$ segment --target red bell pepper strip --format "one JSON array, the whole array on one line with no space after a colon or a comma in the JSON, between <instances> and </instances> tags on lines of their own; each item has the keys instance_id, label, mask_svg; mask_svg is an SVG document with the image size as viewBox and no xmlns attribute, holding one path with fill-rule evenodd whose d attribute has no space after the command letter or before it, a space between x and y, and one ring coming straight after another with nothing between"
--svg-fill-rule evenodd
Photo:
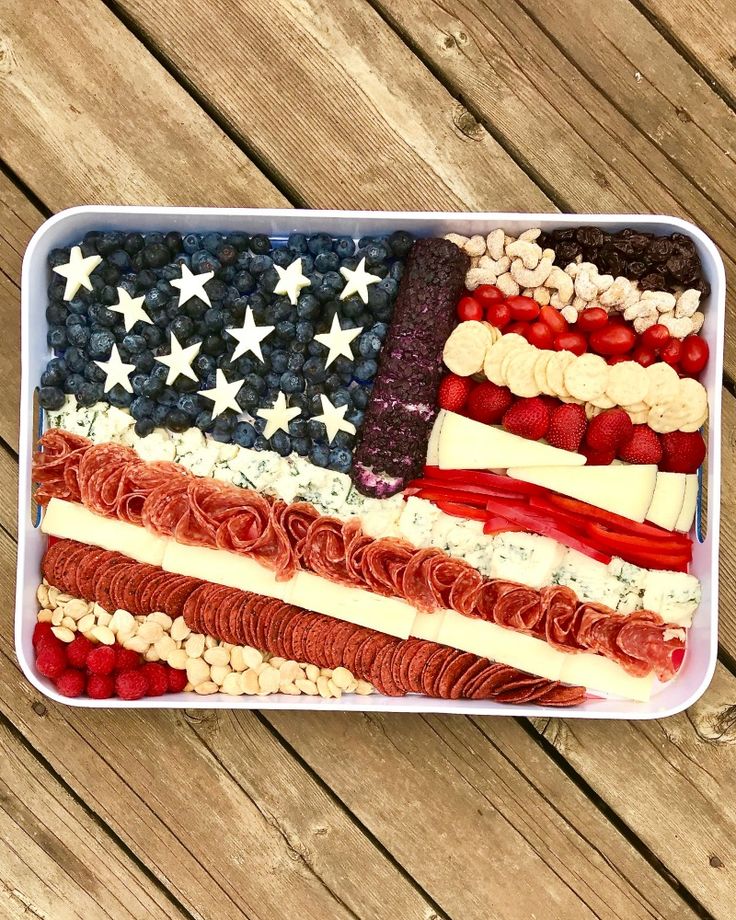
<instances>
[{"instance_id":1,"label":"red bell pepper strip","mask_svg":"<svg viewBox=\"0 0 736 920\"><path fill-rule=\"evenodd\" d=\"M630 534L618 533L610 530L602 525L587 521L585 528L586 532L600 545L623 557L627 553L634 553L640 556L646 556L664 563L669 561L673 564L687 564L691 559L691 553L690 548L679 545L668 545L661 541L654 543L649 539ZM665 563L656 567L667 568Z\"/></svg>"},{"instance_id":2,"label":"red bell pepper strip","mask_svg":"<svg viewBox=\"0 0 736 920\"><path fill-rule=\"evenodd\" d=\"M435 501L434 504L446 514L462 518L483 521L487 520L487 515L484 510L446 501Z\"/></svg>"},{"instance_id":3,"label":"red bell pepper strip","mask_svg":"<svg viewBox=\"0 0 736 920\"><path fill-rule=\"evenodd\" d=\"M546 491L543 487L513 479L505 475L485 471L467 470L446 470L431 466L425 466L424 471L425 477L445 481L449 483L460 482L476 485L481 487L485 486L500 492L521 493L529 495L536 494L542 494Z\"/></svg>"},{"instance_id":4,"label":"red bell pepper strip","mask_svg":"<svg viewBox=\"0 0 736 920\"><path fill-rule=\"evenodd\" d=\"M505 532L524 532L525 528L519 524L515 524L500 516L495 515L485 518L484 531L485 534L495 534Z\"/></svg>"},{"instance_id":5,"label":"red bell pepper strip","mask_svg":"<svg viewBox=\"0 0 736 920\"><path fill-rule=\"evenodd\" d=\"M477 508L485 508L487 500L487 496L453 489L432 487L430 488L422 488L416 491L416 495L423 499L434 502L442 501L451 502Z\"/></svg>"},{"instance_id":6,"label":"red bell pepper strip","mask_svg":"<svg viewBox=\"0 0 736 920\"><path fill-rule=\"evenodd\" d=\"M519 500L526 500L526 495L520 491L507 491L460 481L444 481L427 477L411 480L404 491L412 495L417 495L418 491L426 488L433 489L450 490L479 495L515 498Z\"/></svg>"}]
</instances>

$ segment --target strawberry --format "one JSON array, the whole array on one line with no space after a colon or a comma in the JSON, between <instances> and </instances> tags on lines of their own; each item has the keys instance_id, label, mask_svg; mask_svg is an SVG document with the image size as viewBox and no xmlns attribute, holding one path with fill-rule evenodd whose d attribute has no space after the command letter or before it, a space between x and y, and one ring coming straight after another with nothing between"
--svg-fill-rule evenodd
<instances>
[{"instance_id":1,"label":"strawberry","mask_svg":"<svg viewBox=\"0 0 736 920\"><path fill-rule=\"evenodd\" d=\"M580 405L570 403L560 405L552 411L550 424L546 438L549 444L558 448L571 451L578 451L586 431L588 423L584 408Z\"/></svg>"},{"instance_id":2,"label":"strawberry","mask_svg":"<svg viewBox=\"0 0 736 920\"><path fill-rule=\"evenodd\" d=\"M509 432L531 440L538 440L544 437L549 429L551 412L549 406L541 399L537 397L519 399L506 412L503 417L503 428Z\"/></svg>"},{"instance_id":3,"label":"strawberry","mask_svg":"<svg viewBox=\"0 0 736 920\"><path fill-rule=\"evenodd\" d=\"M506 411L514 404L514 398L508 388L499 386L489 381L478 384L473 390L467 400L467 415L472 419L487 424L495 424L500 422Z\"/></svg>"},{"instance_id":4,"label":"strawberry","mask_svg":"<svg viewBox=\"0 0 736 920\"><path fill-rule=\"evenodd\" d=\"M699 432L686 432L677 431L661 435L663 453L660 468L664 472L695 473L704 460L706 449L704 440Z\"/></svg>"},{"instance_id":5,"label":"strawberry","mask_svg":"<svg viewBox=\"0 0 736 920\"><path fill-rule=\"evenodd\" d=\"M659 435L645 424L633 426L633 430L631 436L620 444L618 450L618 456L620 460L634 464L659 464L662 457L662 446Z\"/></svg>"},{"instance_id":6,"label":"strawberry","mask_svg":"<svg viewBox=\"0 0 736 920\"><path fill-rule=\"evenodd\" d=\"M610 452L614 454L619 445L630 437L633 430L633 423L624 409L614 408L600 413L590 421L586 434L585 442L588 447L595 451Z\"/></svg>"},{"instance_id":7,"label":"strawberry","mask_svg":"<svg viewBox=\"0 0 736 920\"><path fill-rule=\"evenodd\" d=\"M587 466L606 465L610 465L616 456L613 450L597 450L586 445L581 448L581 452L587 457Z\"/></svg>"},{"instance_id":8,"label":"strawberry","mask_svg":"<svg viewBox=\"0 0 736 920\"><path fill-rule=\"evenodd\" d=\"M473 386L473 381L469 378L450 373L445 376L440 384L438 395L438 403L441 408L454 412L458 412L463 409Z\"/></svg>"}]
</instances>

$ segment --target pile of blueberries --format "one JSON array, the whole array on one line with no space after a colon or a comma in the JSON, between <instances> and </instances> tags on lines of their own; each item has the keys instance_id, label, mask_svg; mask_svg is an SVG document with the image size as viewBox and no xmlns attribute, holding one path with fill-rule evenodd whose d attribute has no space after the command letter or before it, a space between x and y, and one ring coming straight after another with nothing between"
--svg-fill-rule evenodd
<instances>
[{"instance_id":1,"label":"pile of blueberries","mask_svg":"<svg viewBox=\"0 0 736 920\"><path fill-rule=\"evenodd\" d=\"M40 404L48 410L60 409L66 394L73 394L81 407L103 400L132 412L137 435L144 437L160 426L179 432L195 425L220 442L273 451L285 456L294 451L318 465L346 473L350 467L355 436L340 431L328 445L324 425L310 419L322 412L320 394L324 394L337 406L348 405L346 419L360 429L403 270L404 260L415 239L402 230L386 238L334 238L325 233L290 235L286 241L273 242L264 234L131 233L91 231L80 244L84 257L97 254L104 258L91 275L92 292L81 288L72 301L63 301L65 279L52 272L48 292L48 342L55 352L41 378ZM249 305L257 325L275 325L274 331L261 342L262 362L250 352L232 361L237 341L224 330L242 325ZM169 353L171 332L183 346L203 343L192 365L197 382L180 375L170 387L165 383L169 369L155 358ZM342 329L362 327L361 335L351 343L354 360L340 356L326 369L327 347L314 340L315 334L328 332L336 312ZM245 380L236 398L243 413L227 410L213 420L212 402L196 394L198 390L213 388L218 367L229 381ZM279 390L303 412L289 424L289 434L279 430L268 440L262 435L266 423L254 411L272 406ZM279 279L274 265L284 267L301 257L302 271L312 284L301 291L296 305L273 293ZM180 277L182 263L194 273L215 272L205 287L211 306L196 297L178 307L179 291L169 282ZM132 395L119 385L104 394L105 373L94 361L107 361L116 342L122 361L136 365L131 377ZM338 300L345 283L339 268L355 269L363 257L367 270L383 279L369 286L367 305L356 295ZM122 315L108 308L119 301L116 287L124 287L133 298L145 294L144 306L154 325L138 322L126 333ZM54 249L49 256L50 268L69 262L69 249Z\"/></svg>"}]
</instances>

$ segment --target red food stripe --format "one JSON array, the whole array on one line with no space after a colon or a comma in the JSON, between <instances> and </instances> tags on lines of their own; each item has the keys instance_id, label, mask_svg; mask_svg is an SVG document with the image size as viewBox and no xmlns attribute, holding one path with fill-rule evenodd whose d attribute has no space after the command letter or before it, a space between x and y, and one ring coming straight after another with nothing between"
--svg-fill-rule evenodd
<instances>
[{"instance_id":1,"label":"red food stripe","mask_svg":"<svg viewBox=\"0 0 736 920\"><path fill-rule=\"evenodd\" d=\"M175 464L146 464L130 448L105 444L88 447L78 461L79 445L67 453L78 472L82 503L94 512L140 524L184 543L224 549L251 557L275 570L279 578L288 578L301 567L334 581L366 588L378 594L401 597L420 610L453 609L466 616L481 618L539 637L567 653L591 649L619 663L633 675L654 670L663 681L674 675L671 640L665 643L664 633L669 627L657 613L643 612L624 617L604 605L595 605L596 619L605 618L609 629L607 642L585 628L591 605L581 603L570 589L553 605L547 604L542 591L515 584L517 601L525 606L523 616L500 599L508 583L485 579L470 565L435 548L417 549L406 542L392 538L372 540L356 528L356 521L344 522L321 515L304 502L290 507L281 501L270 501L259 493L214 480L194 477ZM619 645L618 635L626 622L626 651ZM46 481L50 489L63 480L63 472ZM638 647L639 657L633 664L631 647ZM60 432L54 432L53 445L58 445ZM134 504L135 517L125 516ZM49 432L40 440L44 449Z\"/></svg>"},{"instance_id":2,"label":"red food stripe","mask_svg":"<svg viewBox=\"0 0 736 920\"><path fill-rule=\"evenodd\" d=\"M45 552L41 569L48 582L63 591L101 604L103 599L136 615L161 610L173 618L183 615L189 629L235 644L246 644L286 658L332 668L343 666L387 695L400 696L412 691L444 699L495 699L510 703L535 703L551 706L572 706L584 701L585 689L540 678L477 656L421 639L401 640L376 631L333 619L277 600L192 578L175 575L116 553L61 539Z\"/></svg>"}]
</instances>

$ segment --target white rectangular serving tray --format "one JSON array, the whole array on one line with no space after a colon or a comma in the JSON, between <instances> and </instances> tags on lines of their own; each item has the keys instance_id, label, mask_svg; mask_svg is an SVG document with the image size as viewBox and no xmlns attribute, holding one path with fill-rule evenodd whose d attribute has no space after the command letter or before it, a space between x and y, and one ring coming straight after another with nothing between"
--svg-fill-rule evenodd
<instances>
[{"instance_id":1,"label":"white rectangular serving tray","mask_svg":"<svg viewBox=\"0 0 736 920\"><path fill-rule=\"evenodd\" d=\"M18 551L15 624L17 657L27 678L38 690L58 702L89 708L198 708L289 709L400 712L611 719L658 719L683 711L700 697L712 679L717 657L718 617L718 563L721 462L721 389L725 310L725 272L717 247L698 227L674 217L656 215L310 211L304 210L82 206L63 211L46 221L34 235L25 253L22 272L22 318ZM191 692L135 701L71 699L60 696L50 681L34 673L32 635L37 613L36 589L40 579L40 564L46 541L33 517L31 494L31 462L42 422L34 408L34 391L51 352L45 343L48 273L47 256L51 249L73 245L90 229L195 232L240 230L282 238L295 231L358 236L389 233L400 228L421 236L440 236L454 231L468 236L502 226L512 235L534 226L546 230L589 223L613 231L628 227L661 234L680 232L693 239L712 291L704 306L706 321L701 333L710 346L710 360L704 376L710 404L707 467L707 516L694 543L692 571L702 583L702 601L689 634L686 654L677 678L660 689L647 704L615 699L591 700L571 709L501 704L490 701L438 700L416 695L394 698L377 695L344 697L340 700L280 695L261 697L216 695L201 697Z\"/></svg>"}]
</instances>

